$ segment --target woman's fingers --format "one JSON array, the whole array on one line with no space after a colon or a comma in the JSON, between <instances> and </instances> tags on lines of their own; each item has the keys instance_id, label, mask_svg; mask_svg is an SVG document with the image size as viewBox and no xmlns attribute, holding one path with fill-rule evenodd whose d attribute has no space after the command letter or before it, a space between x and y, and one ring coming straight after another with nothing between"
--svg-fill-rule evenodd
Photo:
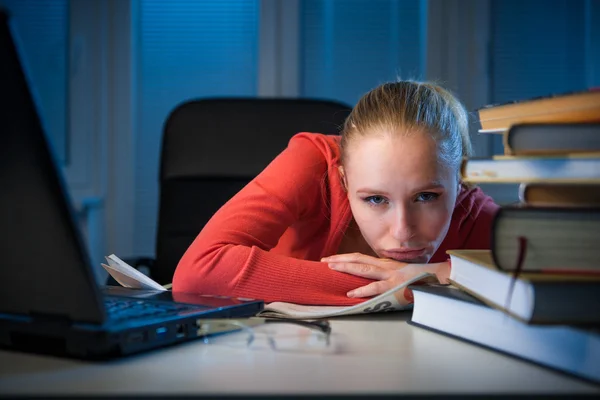
<instances>
[{"instance_id":1,"label":"woman's fingers","mask_svg":"<svg viewBox=\"0 0 600 400\"><path fill-rule=\"evenodd\" d=\"M350 291L347 294L348 297L354 298L358 298L376 296L385 292L391 288L391 284L386 281L377 281Z\"/></svg>"},{"instance_id":2,"label":"woman's fingers","mask_svg":"<svg viewBox=\"0 0 600 400\"><path fill-rule=\"evenodd\" d=\"M359 263L349 262L330 262L328 264L329 268L333 270L350 274L366 278L377 280L384 280L389 278L390 271L381 268L370 264Z\"/></svg>"},{"instance_id":3,"label":"woman's fingers","mask_svg":"<svg viewBox=\"0 0 600 400\"><path fill-rule=\"evenodd\" d=\"M388 259L383 259L371 256L366 255L361 253L347 253L345 254L340 254L334 255L327 257L321 259L322 262L335 263L341 262L348 263L353 263L366 264L373 265L378 267L396 269L407 264Z\"/></svg>"},{"instance_id":4,"label":"woman's fingers","mask_svg":"<svg viewBox=\"0 0 600 400\"><path fill-rule=\"evenodd\" d=\"M322 258L321 261L326 262L352 262L356 263L361 262L365 263L368 261L372 261L377 259L377 258L365 255L361 253L348 253L344 254L338 254L327 257Z\"/></svg>"}]
</instances>

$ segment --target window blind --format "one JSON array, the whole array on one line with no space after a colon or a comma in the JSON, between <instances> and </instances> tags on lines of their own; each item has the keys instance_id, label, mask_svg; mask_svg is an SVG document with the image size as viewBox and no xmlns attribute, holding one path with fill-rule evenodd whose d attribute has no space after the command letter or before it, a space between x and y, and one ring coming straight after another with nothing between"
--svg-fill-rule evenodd
<instances>
[{"instance_id":1,"label":"window blind","mask_svg":"<svg viewBox=\"0 0 600 400\"><path fill-rule=\"evenodd\" d=\"M586 54L585 50L586 34L585 0L555 0L550 3L544 0L492 0L491 7L491 91L490 95L492 103L499 103L558 93L585 89L587 85L586 78ZM503 153L502 139L498 136L494 143L494 153L499 154Z\"/></svg>"},{"instance_id":2,"label":"window blind","mask_svg":"<svg viewBox=\"0 0 600 400\"><path fill-rule=\"evenodd\" d=\"M586 51L588 52L587 57L587 67L588 85L594 87L600 87L600 0L587 0L586 6L586 18L587 40Z\"/></svg>"},{"instance_id":3,"label":"window blind","mask_svg":"<svg viewBox=\"0 0 600 400\"><path fill-rule=\"evenodd\" d=\"M301 95L305 97L332 98L354 105L363 93L386 81L395 80L397 77L419 79L425 74L425 50L426 2L421 0L373 0L369 1L353 0L336 1L332 0L302 0L300 16L301 36Z\"/></svg>"},{"instance_id":4,"label":"window blind","mask_svg":"<svg viewBox=\"0 0 600 400\"><path fill-rule=\"evenodd\" d=\"M492 0L492 97L494 102L502 102L586 88L585 59L585 19L584 10L585 0L555 0L550 3L544 0Z\"/></svg>"},{"instance_id":5,"label":"window blind","mask_svg":"<svg viewBox=\"0 0 600 400\"><path fill-rule=\"evenodd\" d=\"M134 249L138 254L153 254L154 247L158 191L158 164L163 125L169 113L179 104L190 99L217 96L255 96L257 92L259 7L259 0L200 0L142 0L139 4L139 55L137 72L139 117L136 144L135 170L136 180L135 236Z\"/></svg>"}]
</instances>

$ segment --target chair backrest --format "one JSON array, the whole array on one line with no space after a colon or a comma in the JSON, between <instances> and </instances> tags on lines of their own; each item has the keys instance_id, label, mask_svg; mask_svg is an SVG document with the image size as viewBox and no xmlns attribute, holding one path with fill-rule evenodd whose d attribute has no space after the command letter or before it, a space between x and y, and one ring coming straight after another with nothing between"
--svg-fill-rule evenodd
<instances>
[{"instance_id":1,"label":"chair backrest","mask_svg":"<svg viewBox=\"0 0 600 400\"><path fill-rule=\"evenodd\" d=\"M177 106L168 117L164 127L161 158L160 183L160 198L155 263L152 273L153 278L161 283L170 282L178 261L206 223L218 209L269 164L286 146L292 136L301 131L338 134L351 109L348 105L332 101L304 99L216 98L189 101Z\"/></svg>"}]
</instances>

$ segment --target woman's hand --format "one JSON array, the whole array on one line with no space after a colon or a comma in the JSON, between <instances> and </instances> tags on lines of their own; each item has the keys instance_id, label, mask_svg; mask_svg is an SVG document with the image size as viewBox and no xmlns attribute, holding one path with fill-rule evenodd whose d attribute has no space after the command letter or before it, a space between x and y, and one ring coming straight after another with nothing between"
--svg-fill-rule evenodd
<instances>
[{"instance_id":1,"label":"woman's hand","mask_svg":"<svg viewBox=\"0 0 600 400\"><path fill-rule=\"evenodd\" d=\"M375 280L376 281L369 284L347 292L347 297L359 298L379 295L409 279L424 272L428 272L434 275L434 281L447 285L450 271L450 266L448 262L429 264L411 264L385 258L378 258L358 253L351 253L349 254L340 254L322 258L321 261L328 263L329 267L333 270L350 274ZM404 293L405 300L412 301L412 291L407 289Z\"/></svg>"}]
</instances>

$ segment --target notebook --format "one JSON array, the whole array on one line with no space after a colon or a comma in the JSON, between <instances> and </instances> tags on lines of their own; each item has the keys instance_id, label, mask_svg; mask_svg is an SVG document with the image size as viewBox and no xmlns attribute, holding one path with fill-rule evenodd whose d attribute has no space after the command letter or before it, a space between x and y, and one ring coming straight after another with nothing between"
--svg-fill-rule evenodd
<instances>
[{"instance_id":1,"label":"notebook","mask_svg":"<svg viewBox=\"0 0 600 400\"><path fill-rule=\"evenodd\" d=\"M0 135L0 310L0 346L4 348L88 359L117 357L191 340L204 333L202 320L206 318L240 318L254 315L263 309L264 302L257 300L186 294L174 299L172 292L142 291L120 288L105 288L97 282L80 232L78 228L60 170L55 162L37 112L32 89L19 56L14 33L9 26L8 16L0 9Z\"/></svg>"}]
</instances>

